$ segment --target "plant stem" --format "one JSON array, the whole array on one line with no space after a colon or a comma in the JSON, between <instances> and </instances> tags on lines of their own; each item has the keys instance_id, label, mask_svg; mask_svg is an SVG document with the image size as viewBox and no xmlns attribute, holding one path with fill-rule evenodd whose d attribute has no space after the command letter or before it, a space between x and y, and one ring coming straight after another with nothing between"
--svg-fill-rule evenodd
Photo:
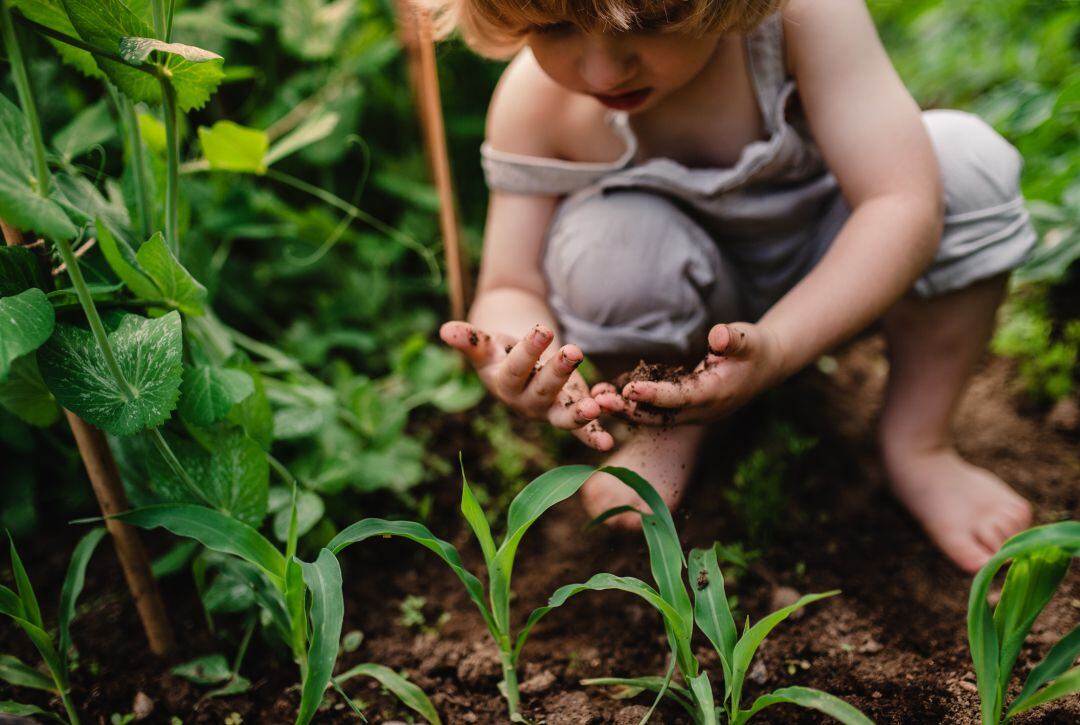
<instances>
[{"instance_id":1,"label":"plant stem","mask_svg":"<svg viewBox=\"0 0 1080 725\"><path fill-rule=\"evenodd\" d=\"M49 172L40 122L25 65L14 29L8 0L0 0L0 23L4 44L7 48L13 76L21 106L26 116L31 135L36 168L37 191L43 197L49 197Z\"/></svg>"},{"instance_id":2,"label":"plant stem","mask_svg":"<svg viewBox=\"0 0 1080 725\"><path fill-rule=\"evenodd\" d=\"M148 185L148 175L146 171L142 137L134 104L127 96L117 92L110 85L110 89L116 102L124 126L131 155L131 162L134 174L136 197L136 209L141 235L144 240L152 235L152 216Z\"/></svg>"},{"instance_id":3,"label":"plant stem","mask_svg":"<svg viewBox=\"0 0 1080 725\"><path fill-rule=\"evenodd\" d=\"M503 675L503 682L505 689L505 697L507 701L511 721L517 721L521 719L520 710L520 699L516 669L510 649L508 640L505 645L500 647L500 652Z\"/></svg>"},{"instance_id":4,"label":"plant stem","mask_svg":"<svg viewBox=\"0 0 1080 725\"><path fill-rule=\"evenodd\" d=\"M165 30L164 39L166 42L170 42L175 8L175 0L168 0L168 3L165 20Z\"/></svg>"},{"instance_id":5,"label":"plant stem","mask_svg":"<svg viewBox=\"0 0 1080 725\"><path fill-rule=\"evenodd\" d=\"M179 154L178 119L176 94L169 77L162 77L160 80L164 102L164 118L166 130L166 159L167 163L165 213L165 234L166 240L173 254L179 258L179 225L178 218L179 196Z\"/></svg>"},{"instance_id":6,"label":"plant stem","mask_svg":"<svg viewBox=\"0 0 1080 725\"><path fill-rule=\"evenodd\" d=\"M80 721L77 714L74 704L70 698L69 692L63 689L60 693L62 703L67 713L70 725L80 725Z\"/></svg>"},{"instance_id":7,"label":"plant stem","mask_svg":"<svg viewBox=\"0 0 1080 725\"><path fill-rule=\"evenodd\" d=\"M165 40L166 26L165 14L163 0L152 0L151 5L154 31L155 35L158 39Z\"/></svg>"},{"instance_id":8,"label":"plant stem","mask_svg":"<svg viewBox=\"0 0 1080 725\"><path fill-rule=\"evenodd\" d=\"M187 473L164 438L159 428L149 428L150 437L158 451L172 471L186 488L205 505L211 508L217 508L197 486Z\"/></svg>"}]
</instances>

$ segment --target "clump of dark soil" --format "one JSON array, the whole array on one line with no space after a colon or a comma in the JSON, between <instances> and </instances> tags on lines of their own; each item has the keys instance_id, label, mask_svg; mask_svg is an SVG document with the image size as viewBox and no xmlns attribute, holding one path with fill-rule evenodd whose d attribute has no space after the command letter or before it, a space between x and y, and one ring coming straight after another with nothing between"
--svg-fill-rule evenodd
<instances>
[{"instance_id":1,"label":"clump of dark soil","mask_svg":"<svg viewBox=\"0 0 1080 725\"><path fill-rule=\"evenodd\" d=\"M618 376L613 382L616 388L621 391L626 385L632 382L679 382L687 373L685 367L680 365L672 365L661 363L648 363L643 360L639 360L638 364L631 370Z\"/></svg>"},{"instance_id":2,"label":"clump of dark soil","mask_svg":"<svg viewBox=\"0 0 1080 725\"><path fill-rule=\"evenodd\" d=\"M880 339L868 339L842 353L835 375L807 372L785 387L783 415L821 439L805 459L805 477L792 483L783 525L755 564L728 589L738 600L736 617L757 620L778 603L799 594L841 588L842 594L807 607L802 618L783 622L763 644L748 676L745 702L779 687L802 685L827 690L857 706L882 725L978 724L978 701L966 640L965 618L970 577L951 567L889 493L871 437L886 373ZM168 674L171 665L210 653L234 654L240 622L222 616L218 629L231 637L220 641L208 631L188 574L173 576L162 583L182 650L166 663L147 656L134 611L107 545L91 563L88 587L72 632L81 655L72 696L88 722L108 722L110 714L130 712L140 691L155 704L148 722L220 723L235 712L247 723L291 723L299 700L296 668L281 650L257 636L240 672L254 683L250 693L227 698L203 700L204 689ZM408 674L431 698L446 724L507 722L486 627L455 576L437 557L408 541L377 539L342 552L346 608L344 631L363 631L361 648L340 658L338 672L362 662L378 662ZM663 675L669 660L662 620L646 603L619 592L582 593L541 621L521 654L524 714L534 723L634 723L645 711L647 695L627 702L580 683L586 677ZM1032 502L1038 523L1080 518L1080 455L1074 439L1046 426L1040 415L1019 413L1011 393L1012 363L995 358L974 379L958 416L957 441L967 459L998 474ZM541 518L521 543L514 575L513 621L518 626L559 587L604 571L651 580L643 537L600 527L586 531L587 516L573 500ZM757 404L742 411L707 444L695 481L675 519L685 548L738 541L746 531L723 497L736 463L761 444L771 412ZM1073 571L1037 622L1018 659L1014 690L1051 645L1080 622L1080 577ZM431 489L434 501L428 527L461 550L466 567L482 577L483 556L457 512L460 482L452 475ZM68 555L79 532L62 525L52 547L25 552L45 612L54 611ZM373 681L356 679L343 686L350 696L365 701L368 721L409 720L409 714ZM1015 719L1019 725L1080 723L1080 702L1076 696ZM449 416L443 439L432 446L440 456L464 447L466 466L470 460L468 416ZM755 723L819 723L827 720L817 713L786 706L768 709ZM407 595L425 596L426 630L401 625L399 606ZM0 650L36 662L33 648L14 627L0 626ZM355 723L344 703L331 694L316 723ZM695 651L721 691L720 665L706 640L699 639ZM60 711L45 695L0 686L0 699L18 699ZM690 722L682 710L664 703L651 722L672 725ZM171 540L155 531L149 542L160 551ZM581 447L572 461L591 460ZM482 488L483 474L469 478Z\"/></svg>"}]
</instances>

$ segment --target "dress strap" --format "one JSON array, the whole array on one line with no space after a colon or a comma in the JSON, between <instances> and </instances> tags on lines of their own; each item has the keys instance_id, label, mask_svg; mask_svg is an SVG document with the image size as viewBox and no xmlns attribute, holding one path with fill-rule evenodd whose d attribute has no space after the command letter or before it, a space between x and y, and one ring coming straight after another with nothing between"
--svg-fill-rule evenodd
<instances>
[{"instance_id":1,"label":"dress strap","mask_svg":"<svg viewBox=\"0 0 1080 725\"><path fill-rule=\"evenodd\" d=\"M783 21L781 12L777 12L770 16L747 37L747 55L750 75L764 118L768 131L775 132L779 125L780 120L777 116L781 97L784 93L789 82L784 55Z\"/></svg>"}]
</instances>

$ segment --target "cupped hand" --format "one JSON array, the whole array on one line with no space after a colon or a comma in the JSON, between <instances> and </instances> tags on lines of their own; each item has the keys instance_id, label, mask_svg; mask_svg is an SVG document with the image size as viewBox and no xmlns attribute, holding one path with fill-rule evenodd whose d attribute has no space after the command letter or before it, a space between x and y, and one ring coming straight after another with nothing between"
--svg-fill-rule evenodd
<instances>
[{"instance_id":1,"label":"cupped hand","mask_svg":"<svg viewBox=\"0 0 1080 725\"><path fill-rule=\"evenodd\" d=\"M714 325L709 335L709 349L705 358L691 373L673 381L631 381L620 390L610 383L599 383L590 392L605 411L639 424L663 426L716 420L733 412L765 389L779 382L782 377L782 354L778 340L767 329L748 323L731 323Z\"/></svg>"},{"instance_id":2,"label":"cupped hand","mask_svg":"<svg viewBox=\"0 0 1080 725\"><path fill-rule=\"evenodd\" d=\"M574 435L591 447L601 451L610 450L614 445L613 437L595 420L602 412L600 404L590 396L586 382L577 369L583 359L583 353L576 345L565 345L552 353L545 354L554 339L552 331L539 323L523 338L517 339L505 334L484 332L465 322L453 321L441 325L440 336L445 343L465 353L476 369L481 380L490 392L505 404L526 417L548 421L554 426L572 431Z\"/></svg>"}]
</instances>

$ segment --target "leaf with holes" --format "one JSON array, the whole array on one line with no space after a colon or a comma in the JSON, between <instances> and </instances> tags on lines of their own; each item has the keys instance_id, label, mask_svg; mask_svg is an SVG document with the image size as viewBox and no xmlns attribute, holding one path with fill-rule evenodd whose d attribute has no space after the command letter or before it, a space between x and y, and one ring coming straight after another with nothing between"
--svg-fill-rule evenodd
<instances>
[{"instance_id":1,"label":"leaf with holes","mask_svg":"<svg viewBox=\"0 0 1080 725\"><path fill-rule=\"evenodd\" d=\"M182 373L182 345L180 315L174 311L160 318L152 320L133 315L124 315L115 331L108 335L117 363L132 390L126 392L113 377L102 353L89 331L67 324L58 325L51 339L39 350L38 359L43 377L58 401L87 421L111 434L121 436L159 425L168 419L178 399Z\"/></svg>"}]
</instances>

